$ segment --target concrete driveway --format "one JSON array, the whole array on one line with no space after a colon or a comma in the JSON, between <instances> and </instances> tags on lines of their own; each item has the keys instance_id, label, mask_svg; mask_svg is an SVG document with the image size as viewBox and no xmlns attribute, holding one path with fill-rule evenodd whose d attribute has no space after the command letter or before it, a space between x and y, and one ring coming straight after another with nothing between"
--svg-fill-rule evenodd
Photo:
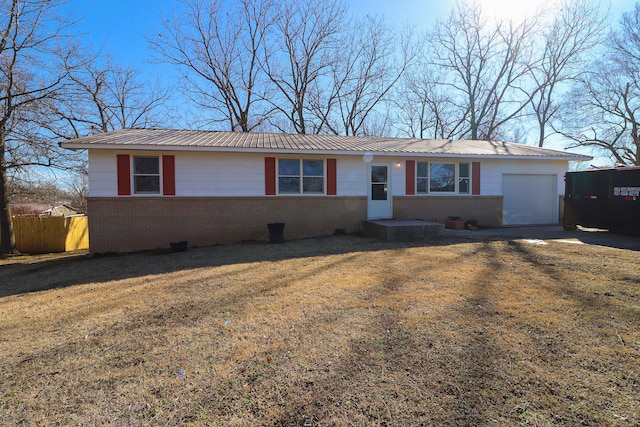
<instances>
[{"instance_id":1,"label":"concrete driveway","mask_svg":"<svg viewBox=\"0 0 640 427\"><path fill-rule=\"evenodd\" d=\"M640 237L617 234L611 233L606 230L579 227L574 231L565 231L562 226L528 226L526 227L503 227L499 228L483 229L475 231L464 230L460 231L446 229L443 234L462 236L472 238L501 238L522 240L526 240L532 243L544 244L547 241L555 241L564 242L568 244L585 244L640 251Z\"/></svg>"}]
</instances>

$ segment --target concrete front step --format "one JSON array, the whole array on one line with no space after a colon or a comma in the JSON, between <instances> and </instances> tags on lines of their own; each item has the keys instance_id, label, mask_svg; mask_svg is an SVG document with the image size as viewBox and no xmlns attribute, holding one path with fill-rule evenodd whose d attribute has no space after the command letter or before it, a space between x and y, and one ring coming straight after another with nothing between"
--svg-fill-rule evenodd
<instances>
[{"instance_id":1,"label":"concrete front step","mask_svg":"<svg viewBox=\"0 0 640 427\"><path fill-rule=\"evenodd\" d=\"M444 224L432 222L427 222L419 220L395 220L372 220L362 221L361 226L361 231L365 236L372 237L387 241L398 240L416 240L423 239L428 236L439 235L445 228Z\"/></svg>"}]
</instances>

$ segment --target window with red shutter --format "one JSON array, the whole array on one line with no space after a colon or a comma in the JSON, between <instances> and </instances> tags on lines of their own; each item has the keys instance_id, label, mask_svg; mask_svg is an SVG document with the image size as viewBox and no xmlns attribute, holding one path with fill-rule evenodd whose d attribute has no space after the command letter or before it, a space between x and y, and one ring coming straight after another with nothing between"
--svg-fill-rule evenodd
<instances>
[{"instance_id":1,"label":"window with red shutter","mask_svg":"<svg viewBox=\"0 0 640 427\"><path fill-rule=\"evenodd\" d=\"M276 159L273 157L265 157L265 195L276 195Z\"/></svg>"},{"instance_id":2,"label":"window with red shutter","mask_svg":"<svg viewBox=\"0 0 640 427\"><path fill-rule=\"evenodd\" d=\"M122 196L123 195L131 195L131 185L130 162L130 156L125 154L117 154L117 194Z\"/></svg>"},{"instance_id":3,"label":"window with red shutter","mask_svg":"<svg viewBox=\"0 0 640 427\"><path fill-rule=\"evenodd\" d=\"M327 190L326 195L337 195L337 159L327 159Z\"/></svg>"},{"instance_id":4,"label":"window with red shutter","mask_svg":"<svg viewBox=\"0 0 640 427\"><path fill-rule=\"evenodd\" d=\"M163 195L175 195L175 156L171 155L162 155L162 161Z\"/></svg>"}]
</instances>

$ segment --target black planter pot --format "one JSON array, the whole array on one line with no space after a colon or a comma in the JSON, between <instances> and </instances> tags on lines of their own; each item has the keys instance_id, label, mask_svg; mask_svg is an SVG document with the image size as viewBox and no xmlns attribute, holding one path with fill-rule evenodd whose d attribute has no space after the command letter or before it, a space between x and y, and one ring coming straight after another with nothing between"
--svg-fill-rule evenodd
<instances>
[{"instance_id":1,"label":"black planter pot","mask_svg":"<svg viewBox=\"0 0 640 427\"><path fill-rule=\"evenodd\" d=\"M284 243L284 238L283 234L285 223L270 223L267 224L269 231L269 243L276 243L274 244Z\"/></svg>"},{"instance_id":2,"label":"black planter pot","mask_svg":"<svg viewBox=\"0 0 640 427\"><path fill-rule=\"evenodd\" d=\"M180 241L176 242L170 242L171 251L175 253L176 252L185 252L187 251L188 241Z\"/></svg>"}]
</instances>

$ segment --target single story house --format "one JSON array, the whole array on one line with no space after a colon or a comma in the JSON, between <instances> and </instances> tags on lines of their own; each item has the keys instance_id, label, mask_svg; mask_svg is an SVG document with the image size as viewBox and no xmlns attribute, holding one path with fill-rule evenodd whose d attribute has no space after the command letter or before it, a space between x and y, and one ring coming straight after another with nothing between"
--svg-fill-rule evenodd
<instances>
[{"instance_id":1,"label":"single story house","mask_svg":"<svg viewBox=\"0 0 640 427\"><path fill-rule=\"evenodd\" d=\"M89 188L88 207L91 252L131 251L167 247L170 242L187 240L190 246L265 239L269 236L267 223L284 222L286 238L332 234L339 228L349 232L359 231L362 220L391 218L443 221L449 216L474 219L484 226L560 223L560 201L564 192L564 177L570 161L587 161L592 157L513 143L486 141L433 140L319 135L301 135L179 130L129 129L84 137L61 143L64 148L89 150Z\"/></svg>"}]
</instances>

